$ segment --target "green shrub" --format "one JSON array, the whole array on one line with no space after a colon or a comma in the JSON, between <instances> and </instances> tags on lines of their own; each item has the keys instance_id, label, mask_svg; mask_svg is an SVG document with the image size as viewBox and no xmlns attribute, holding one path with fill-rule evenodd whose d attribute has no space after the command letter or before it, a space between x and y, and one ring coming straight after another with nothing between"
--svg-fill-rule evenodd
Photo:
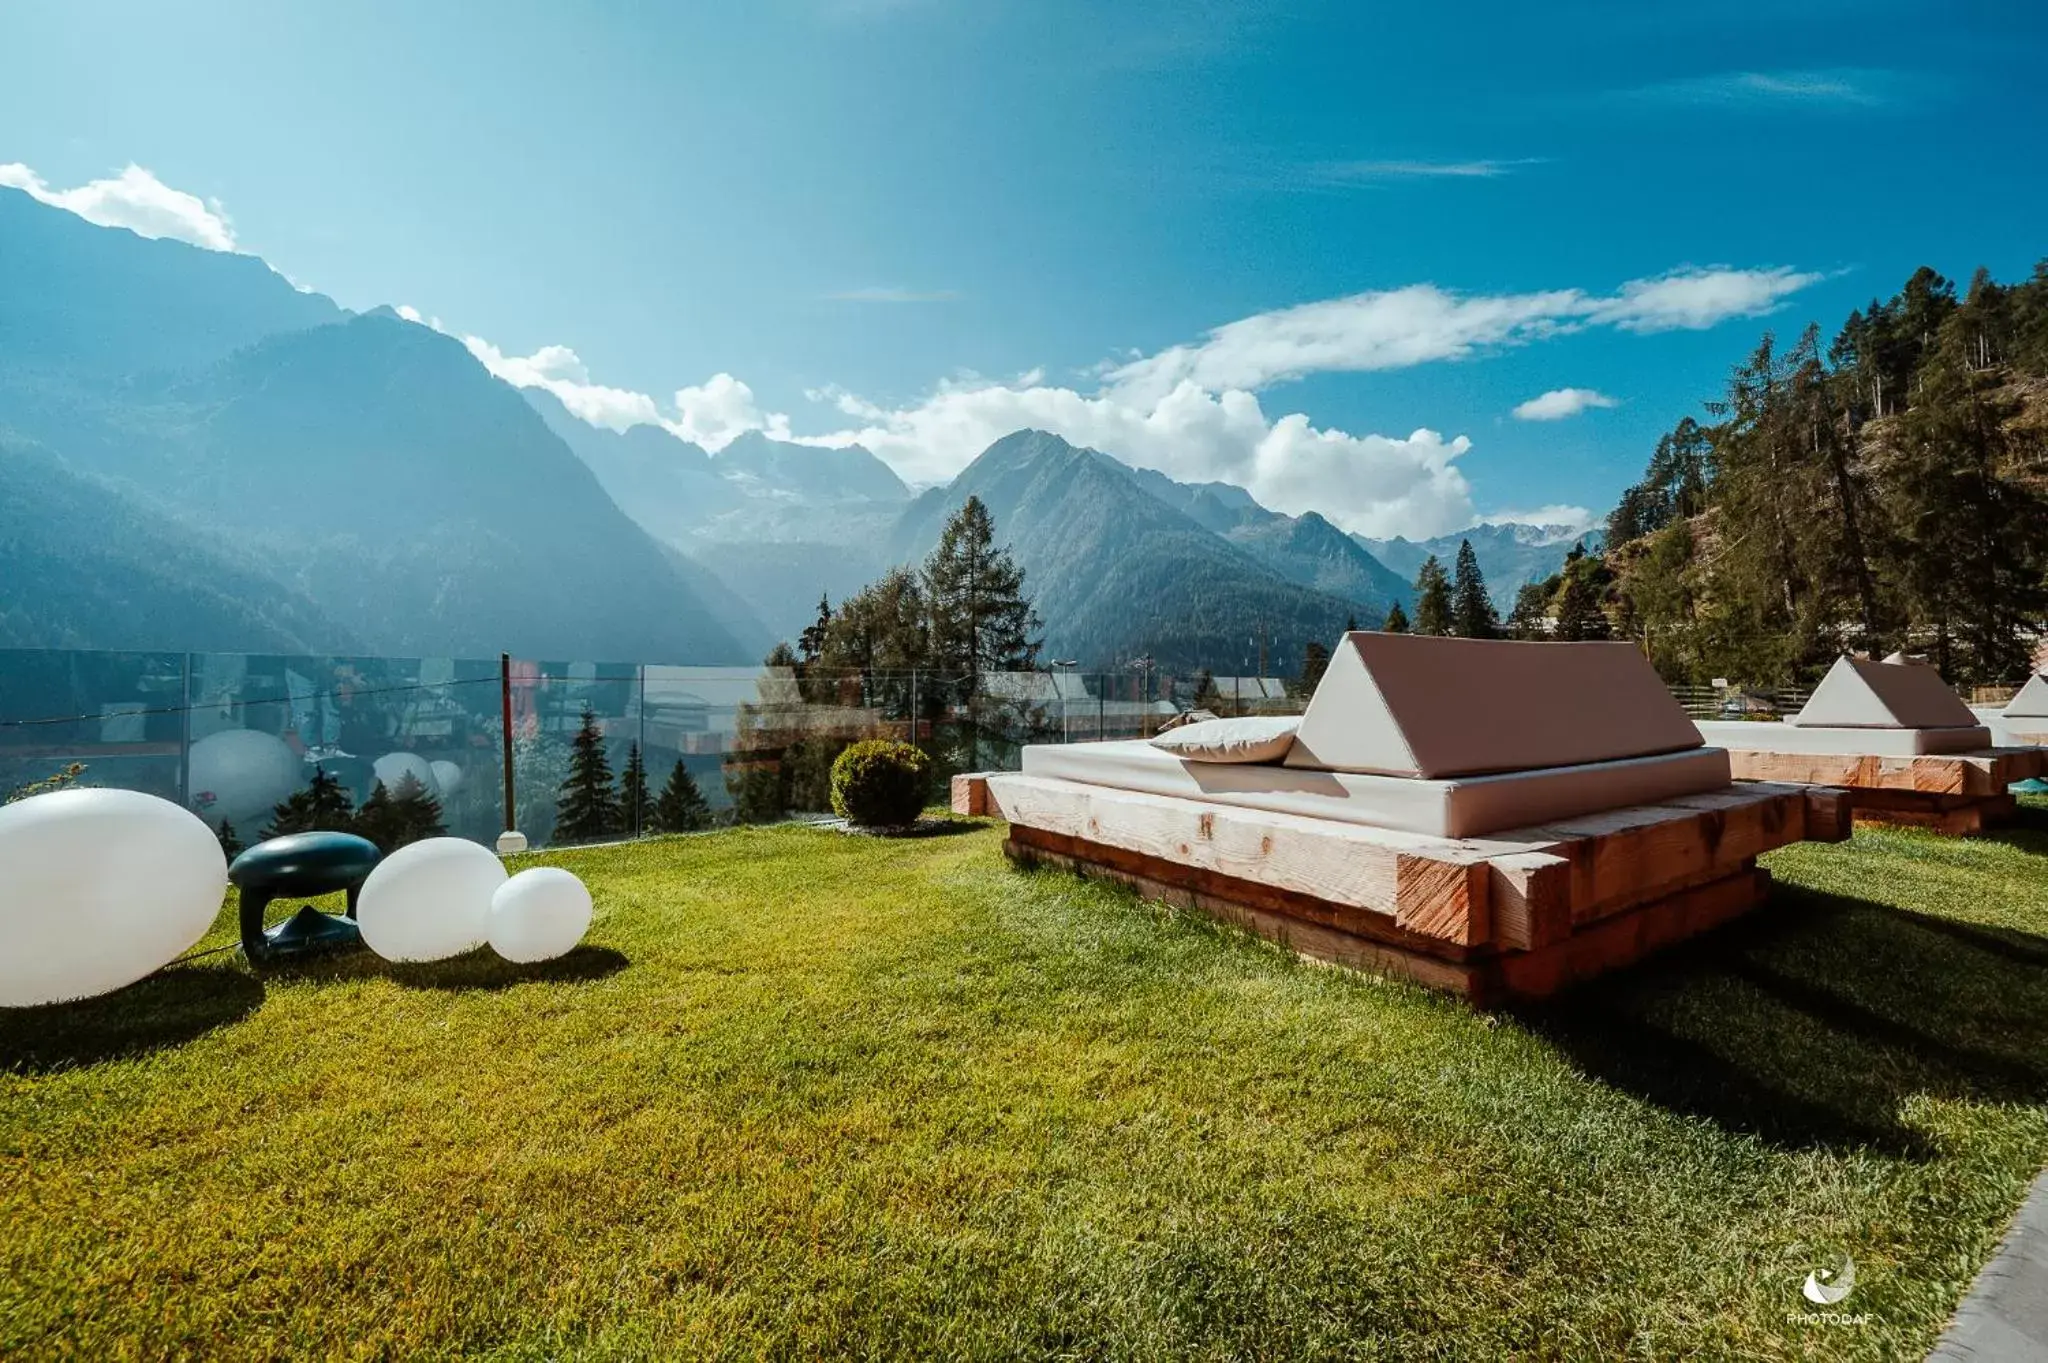
<instances>
[{"instance_id":1,"label":"green shrub","mask_svg":"<svg viewBox=\"0 0 2048 1363\"><path fill-rule=\"evenodd\" d=\"M867 827L899 827L914 823L925 803L929 785L929 759L920 749L908 744L887 740L867 740L850 745L833 762L830 779L830 798L834 813L856 825Z\"/></svg>"}]
</instances>

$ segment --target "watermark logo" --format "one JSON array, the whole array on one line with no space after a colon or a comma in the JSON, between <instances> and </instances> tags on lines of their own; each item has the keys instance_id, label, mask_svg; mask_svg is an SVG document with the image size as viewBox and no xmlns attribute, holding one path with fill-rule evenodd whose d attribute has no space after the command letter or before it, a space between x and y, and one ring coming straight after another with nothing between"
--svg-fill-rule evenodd
<instances>
[{"instance_id":1,"label":"watermark logo","mask_svg":"<svg viewBox=\"0 0 2048 1363\"><path fill-rule=\"evenodd\" d=\"M1787 1323L1800 1327L1865 1326L1871 1322L1869 1313L1851 1312L1833 1309L1848 1299L1856 1286L1856 1266L1852 1257L1845 1255L1840 1266L1833 1269L1823 1268L1808 1272L1800 1290L1809 1307L1786 1312Z\"/></svg>"},{"instance_id":2,"label":"watermark logo","mask_svg":"<svg viewBox=\"0 0 2048 1363\"><path fill-rule=\"evenodd\" d=\"M1807 1301L1820 1306L1834 1306L1848 1298L1855 1286L1855 1265L1852 1257L1847 1256L1838 1270L1821 1269L1808 1274L1800 1291Z\"/></svg>"}]
</instances>

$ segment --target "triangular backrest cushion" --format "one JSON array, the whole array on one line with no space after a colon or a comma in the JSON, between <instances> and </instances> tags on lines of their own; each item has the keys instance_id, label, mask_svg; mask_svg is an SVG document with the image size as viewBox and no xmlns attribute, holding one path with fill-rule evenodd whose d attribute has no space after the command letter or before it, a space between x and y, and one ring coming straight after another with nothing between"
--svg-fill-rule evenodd
<instances>
[{"instance_id":1,"label":"triangular backrest cushion","mask_svg":"<svg viewBox=\"0 0 2048 1363\"><path fill-rule=\"evenodd\" d=\"M2002 716L2006 718L2048 718L2048 675L2034 674L2003 709Z\"/></svg>"},{"instance_id":2,"label":"triangular backrest cushion","mask_svg":"<svg viewBox=\"0 0 2048 1363\"><path fill-rule=\"evenodd\" d=\"M1935 668L1922 664L1895 664L1866 661L1843 657L1836 662L1799 712L1787 722L1800 727L1916 729L1973 726L1979 721L1957 694L1947 686Z\"/></svg>"},{"instance_id":3,"label":"triangular backrest cushion","mask_svg":"<svg viewBox=\"0 0 2048 1363\"><path fill-rule=\"evenodd\" d=\"M1627 643L1543 643L1357 632L1344 635L1309 705L1285 765L1302 768L1432 778L1514 771L1667 753L1703 746L1700 734L1642 655Z\"/></svg>"}]
</instances>

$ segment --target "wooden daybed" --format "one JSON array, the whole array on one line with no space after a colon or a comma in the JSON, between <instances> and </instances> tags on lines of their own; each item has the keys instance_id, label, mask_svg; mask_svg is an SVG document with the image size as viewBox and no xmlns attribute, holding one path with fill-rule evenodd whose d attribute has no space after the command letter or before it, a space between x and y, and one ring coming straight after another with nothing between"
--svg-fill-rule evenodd
<instances>
[{"instance_id":1,"label":"wooden daybed","mask_svg":"<svg viewBox=\"0 0 2048 1363\"><path fill-rule=\"evenodd\" d=\"M1132 884L1146 895L1233 921L1316 959L1408 976L1484 1003L1540 997L1673 944L1758 907L1770 888L1756 857L1790 842L1848 837L1848 804L1836 791L1730 782L1725 756L1704 745L1639 655L1626 645L1532 644L1359 634L1345 636L1283 763L1253 768L1179 761L1139 742L1026 748L1022 772L960 775L952 785L955 811L1006 820L1008 856Z\"/></svg>"}]
</instances>

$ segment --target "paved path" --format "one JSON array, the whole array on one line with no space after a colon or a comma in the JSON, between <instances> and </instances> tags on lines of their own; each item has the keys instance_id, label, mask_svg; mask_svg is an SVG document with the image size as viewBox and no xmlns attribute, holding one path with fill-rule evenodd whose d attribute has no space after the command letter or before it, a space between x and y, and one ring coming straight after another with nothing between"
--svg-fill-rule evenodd
<instances>
[{"instance_id":1,"label":"paved path","mask_svg":"<svg viewBox=\"0 0 2048 1363\"><path fill-rule=\"evenodd\" d=\"M2048 1172L2036 1179L1997 1254L1983 1269L1950 1326L1929 1357L1929 1363L2048 1363Z\"/></svg>"}]
</instances>

